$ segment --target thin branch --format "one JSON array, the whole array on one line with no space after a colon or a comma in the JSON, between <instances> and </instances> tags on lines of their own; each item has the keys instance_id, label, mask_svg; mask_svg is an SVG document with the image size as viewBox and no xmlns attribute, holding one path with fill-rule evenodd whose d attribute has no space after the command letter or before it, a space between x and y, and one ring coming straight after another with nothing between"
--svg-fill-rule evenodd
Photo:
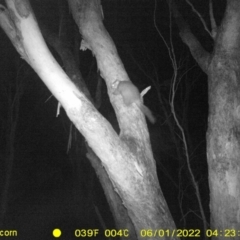
<instances>
[{"instance_id":1,"label":"thin branch","mask_svg":"<svg viewBox=\"0 0 240 240\"><path fill-rule=\"evenodd\" d=\"M213 7L212 0L210 0L209 3L209 7L210 21L211 23L212 35L213 38L214 40L217 34L217 27L213 12Z\"/></svg>"},{"instance_id":2,"label":"thin branch","mask_svg":"<svg viewBox=\"0 0 240 240\"><path fill-rule=\"evenodd\" d=\"M213 37L212 34L208 28L206 24L206 23L201 15L196 9L191 2L188 1L190 0L186 0L186 1L191 7L193 12L195 12L200 19L204 27L204 28L208 34L212 37Z\"/></svg>"},{"instance_id":3,"label":"thin branch","mask_svg":"<svg viewBox=\"0 0 240 240\"><path fill-rule=\"evenodd\" d=\"M173 115L175 121L180 131L184 149L186 158L186 161L189 173L191 177L193 186L194 187L196 192L196 196L198 203L202 219L203 220L204 230L207 230L207 222L202 203L198 184L196 180L190 164L190 159L189 154L188 145L185 132L181 124L180 123L176 114L174 102L175 102L175 97L177 89L177 83L178 85L177 78L178 70L177 63L175 55L174 48L172 41L172 36L171 32L172 28L172 22L170 21L170 40L171 52L172 56L171 59L173 59L173 68L174 70L172 83L171 100L170 104L171 106L171 111ZM171 20L171 12L170 10L170 18Z\"/></svg>"}]
</instances>

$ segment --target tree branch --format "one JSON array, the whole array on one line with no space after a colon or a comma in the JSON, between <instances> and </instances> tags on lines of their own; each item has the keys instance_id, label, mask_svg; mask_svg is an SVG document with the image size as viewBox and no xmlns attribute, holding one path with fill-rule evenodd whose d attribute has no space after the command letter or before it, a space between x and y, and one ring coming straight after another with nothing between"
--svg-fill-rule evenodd
<instances>
[{"instance_id":1,"label":"tree branch","mask_svg":"<svg viewBox=\"0 0 240 240\"><path fill-rule=\"evenodd\" d=\"M201 15L196 9L193 5L189 0L186 0L186 1L191 7L194 13L195 12L196 13L202 23L204 27L204 28L208 34L212 37L212 34L208 28L206 24L206 23Z\"/></svg>"},{"instance_id":2,"label":"tree branch","mask_svg":"<svg viewBox=\"0 0 240 240\"><path fill-rule=\"evenodd\" d=\"M179 11L174 1L175 0L168 0L168 3L175 19L176 19L176 23L178 26L180 33L180 38L181 36L183 42L188 46L190 50L192 55L201 68L205 73L207 73L208 67L211 59L211 55L205 50L203 48L200 43L192 33L189 26L185 21Z\"/></svg>"}]
</instances>

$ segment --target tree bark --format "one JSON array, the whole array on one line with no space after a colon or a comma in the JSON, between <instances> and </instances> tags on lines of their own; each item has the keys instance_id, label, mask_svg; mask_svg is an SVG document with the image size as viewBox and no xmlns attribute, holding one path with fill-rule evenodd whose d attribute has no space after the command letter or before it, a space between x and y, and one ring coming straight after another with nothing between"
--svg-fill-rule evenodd
<instances>
[{"instance_id":1,"label":"tree bark","mask_svg":"<svg viewBox=\"0 0 240 240\"><path fill-rule=\"evenodd\" d=\"M207 138L207 155L209 176L210 196L211 224L213 231L209 232L210 235L214 231L216 239L224 239L227 237L230 239L239 239L240 219L240 156L240 137L239 132L240 126L239 122L240 118L240 96L239 92L240 86L240 68L239 70L240 62L240 2L237 0L228 0L224 17L221 24L218 28L216 37L214 37L214 49L213 53L207 53L202 47L200 43L191 32L190 28L182 18L175 5L171 5L174 15L176 18L182 40L189 48L193 56L204 72L208 75L209 97L209 116ZM212 30L216 31L216 27Z\"/></svg>"},{"instance_id":2,"label":"tree bark","mask_svg":"<svg viewBox=\"0 0 240 240\"><path fill-rule=\"evenodd\" d=\"M228 1L225 16L219 29L218 36L215 45L215 53L211 62L208 73L209 79L209 124L207 138L207 147L209 174L209 179L211 202L210 200L211 220L211 228L222 230L232 229L235 231L240 230L240 160L240 137L239 132L240 126L239 122L240 118L240 97L239 93L240 85L240 81L239 77L240 71L240 60L239 56L240 52L240 2L235 0ZM239 239L236 232L236 236L232 235L232 239ZM218 239L225 239L224 236Z\"/></svg>"},{"instance_id":3,"label":"tree bark","mask_svg":"<svg viewBox=\"0 0 240 240\"><path fill-rule=\"evenodd\" d=\"M159 185L156 170L156 166L152 154L146 122L144 116L136 104L129 106L124 106L122 96L113 94L112 85L115 80L128 80L128 77L118 56L117 51L109 35L102 24L101 6L99 1L69 1L76 22L80 24L81 33L84 35L85 46L91 49L93 53L96 57L101 74L106 81L111 102L117 114L121 132L120 138L116 133L111 126L97 111L91 103L85 96L71 81L52 56L47 47L43 39L30 6L27 0L18 1L14 0L9 0L5 2L11 11L11 14L1 5L0 24L19 53L31 66L35 70L42 80L64 108L67 114L70 119L85 138L89 145L100 159L107 173L113 184L115 190L119 195L134 225L138 240L145 236L145 239L159 239L159 229L166 230L163 239L168 239L170 234L172 239L177 239L175 230L175 226Z\"/></svg>"}]
</instances>

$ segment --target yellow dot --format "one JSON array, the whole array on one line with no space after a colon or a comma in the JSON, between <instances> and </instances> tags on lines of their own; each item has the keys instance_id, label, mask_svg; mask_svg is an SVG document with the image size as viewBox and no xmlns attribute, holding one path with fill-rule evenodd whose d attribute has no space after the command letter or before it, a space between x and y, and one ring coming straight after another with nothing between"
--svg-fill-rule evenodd
<instances>
[{"instance_id":1,"label":"yellow dot","mask_svg":"<svg viewBox=\"0 0 240 240\"><path fill-rule=\"evenodd\" d=\"M54 229L53 232L53 236L57 238L61 236L61 230L59 229Z\"/></svg>"}]
</instances>

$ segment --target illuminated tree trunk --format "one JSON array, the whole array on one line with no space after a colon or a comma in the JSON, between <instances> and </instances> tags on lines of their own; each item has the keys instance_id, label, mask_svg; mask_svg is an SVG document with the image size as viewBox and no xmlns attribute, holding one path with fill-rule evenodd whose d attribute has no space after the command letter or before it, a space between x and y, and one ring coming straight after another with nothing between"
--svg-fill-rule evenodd
<instances>
[{"instance_id":1,"label":"illuminated tree trunk","mask_svg":"<svg viewBox=\"0 0 240 240\"><path fill-rule=\"evenodd\" d=\"M27 61L40 77L65 110L70 119L85 138L88 144L99 158L105 170L113 185L113 189L120 197L135 228L135 232L126 233L133 239L136 233L137 239L155 239L159 239L159 233L150 230L166 229L166 234L160 239L169 239L169 235L173 235L172 239L178 239L173 232L175 226L159 185L156 170L156 164L153 158L149 139L149 135L145 118L136 101L128 106L124 104L124 100L120 94L113 94L117 87L113 84L119 81L129 81L128 76L120 59L113 41L104 27L102 20L103 16L100 1L96 0L69 1L70 7L84 39L80 48L90 49L96 57L101 76L105 79L110 100L116 113L121 131L120 136L115 132L110 124L103 118L86 97L69 78L51 55L43 39L28 1L7 0L6 4L11 11L11 15L2 5L0 16L0 24L23 59Z\"/></svg>"}]
</instances>

